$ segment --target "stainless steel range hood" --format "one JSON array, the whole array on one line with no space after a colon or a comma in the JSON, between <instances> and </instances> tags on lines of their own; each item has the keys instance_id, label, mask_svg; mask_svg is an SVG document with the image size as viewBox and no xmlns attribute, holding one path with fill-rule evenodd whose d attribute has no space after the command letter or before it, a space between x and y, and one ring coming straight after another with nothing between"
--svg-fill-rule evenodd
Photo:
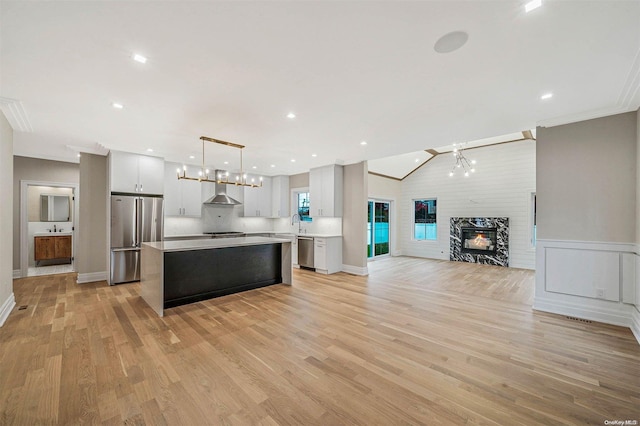
<instances>
[{"instance_id":1,"label":"stainless steel range hood","mask_svg":"<svg viewBox=\"0 0 640 426\"><path fill-rule=\"evenodd\" d=\"M215 192L213 196L205 201L204 200L204 204L212 205L233 206L237 205L241 205L242 203L227 195L226 190L227 184L221 184L215 183ZM219 170L215 170L215 176L226 173L225 171Z\"/></svg>"}]
</instances>

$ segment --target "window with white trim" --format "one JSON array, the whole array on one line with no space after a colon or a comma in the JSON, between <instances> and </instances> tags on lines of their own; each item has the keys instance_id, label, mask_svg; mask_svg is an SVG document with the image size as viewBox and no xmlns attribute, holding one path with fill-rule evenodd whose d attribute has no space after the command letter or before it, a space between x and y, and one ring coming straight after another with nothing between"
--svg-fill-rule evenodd
<instances>
[{"instance_id":1,"label":"window with white trim","mask_svg":"<svg viewBox=\"0 0 640 426\"><path fill-rule=\"evenodd\" d=\"M413 230L413 240L437 240L437 199L415 199L413 202L413 218L414 223Z\"/></svg>"}]
</instances>

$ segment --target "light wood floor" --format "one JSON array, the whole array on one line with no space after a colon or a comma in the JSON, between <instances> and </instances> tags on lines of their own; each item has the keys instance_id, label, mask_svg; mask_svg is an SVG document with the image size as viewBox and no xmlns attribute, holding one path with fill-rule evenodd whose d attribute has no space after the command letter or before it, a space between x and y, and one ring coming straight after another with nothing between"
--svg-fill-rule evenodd
<instances>
[{"instance_id":1,"label":"light wood floor","mask_svg":"<svg viewBox=\"0 0 640 426\"><path fill-rule=\"evenodd\" d=\"M359 277L341 273L329 276L295 270L293 287L278 285L168 310L168 316L159 319L139 296L138 283L110 287L103 283L76 285L74 274L27 278L14 281L17 305L28 305L25 310L14 310L0 332L0 424L145 424L152 425L259 424L332 425L341 424L384 425L407 424L604 424L604 420L640 419L640 347L628 329L595 323L586 323L532 311L533 271L411 258L390 258L370 263L370 277Z\"/></svg>"}]
</instances>

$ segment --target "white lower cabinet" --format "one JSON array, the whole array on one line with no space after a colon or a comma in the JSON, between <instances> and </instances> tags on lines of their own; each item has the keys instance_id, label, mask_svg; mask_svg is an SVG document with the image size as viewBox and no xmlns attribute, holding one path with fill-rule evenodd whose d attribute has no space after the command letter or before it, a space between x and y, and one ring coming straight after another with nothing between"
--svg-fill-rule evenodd
<instances>
[{"instance_id":1,"label":"white lower cabinet","mask_svg":"<svg viewBox=\"0 0 640 426\"><path fill-rule=\"evenodd\" d=\"M298 243L297 238L293 238L292 241L291 245L292 249L292 264L295 266L299 265L298 264Z\"/></svg>"},{"instance_id":2,"label":"white lower cabinet","mask_svg":"<svg viewBox=\"0 0 640 426\"><path fill-rule=\"evenodd\" d=\"M342 237L314 237L314 267L317 272L326 274L330 274L342 271Z\"/></svg>"}]
</instances>

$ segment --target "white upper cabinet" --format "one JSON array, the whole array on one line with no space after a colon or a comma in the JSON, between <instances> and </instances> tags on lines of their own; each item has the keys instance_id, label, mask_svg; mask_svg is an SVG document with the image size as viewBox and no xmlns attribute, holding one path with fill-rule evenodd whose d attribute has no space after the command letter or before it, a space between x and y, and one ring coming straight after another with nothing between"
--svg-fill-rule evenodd
<instances>
[{"instance_id":1,"label":"white upper cabinet","mask_svg":"<svg viewBox=\"0 0 640 426\"><path fill-rule=\"evenodd\" d=\"M316 168L310 170L309 181L310 213L310 217L341 217L343 208L343 167L338 165L327 166Z\"/></svg>"},{"instance_id":2,"label":"white upper cabinet","mask_svg":"<svg viewBox=\"0 0 640 426\"><path fill-rule=\"evenodd\" d=\"M270 177L263 177L262 186L257 188L248 187L244 187L244 200L243 204L244 208L244 217L272 217L272 183Z\"/></svg>"},{"instance_id":3,"label":"white upper cabinet","mask_svg":"<svg viewBox=\"0 0 640 426\"><path fill-rule=\"evenodd\" d=\"M164 162L162 158L147 156L116 151L110 151L110 174L111 192L117 192L147 194L160 195L164 193Z\"/></svg>"},{"instance_id":4,"label":"white upper cabinet","mask_svg":"<svg viewBox=\"0 0 640 426\"><path fill-rule=\"evenodd\" d=\"M192 216L197 217L201 216L201 208L202 204L201 195L201 183L197 181L187 180L177 180L177 170L181 168L181 164L166 162L164 169L164 182L165 216Z\"/></svg>"},{"instance_id":5,"label":"white upper cabinet","mask_svg":"<svg viewBox=\"0 0 640 426\"><path fill-rule=\"evenodd\" d=\"M272 178L272 212L271 217L278 218L290 217L289 200L290 197L289 192L289 176L276 176Z\"/></svg>"}]
</instances>

